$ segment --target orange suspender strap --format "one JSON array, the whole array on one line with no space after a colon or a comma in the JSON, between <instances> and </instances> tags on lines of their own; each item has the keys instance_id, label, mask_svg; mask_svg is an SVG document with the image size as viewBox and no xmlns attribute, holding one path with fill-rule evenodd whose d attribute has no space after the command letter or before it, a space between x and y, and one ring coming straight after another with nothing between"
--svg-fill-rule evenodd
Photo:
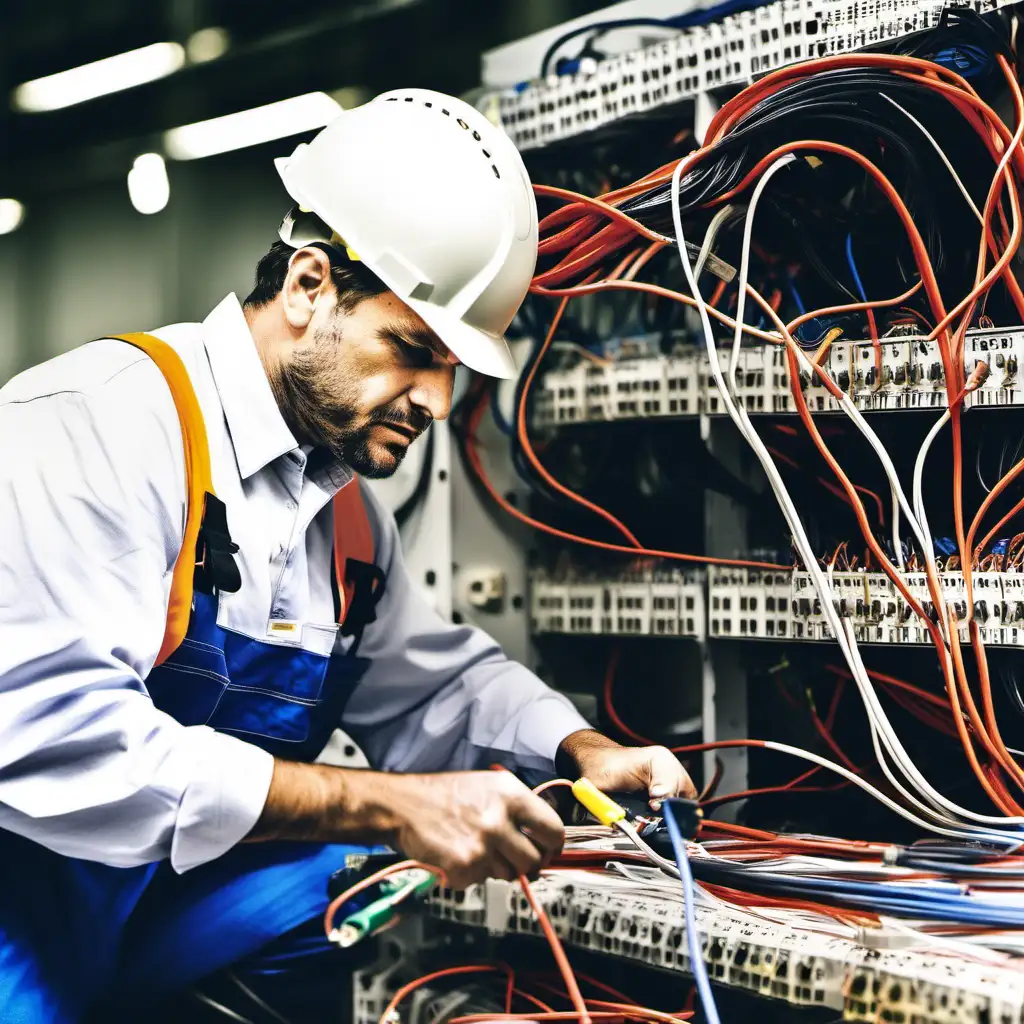
<instances>
[{"instance_id":1,"label":"orange suspender strap","mask_svg":"<svg viewBox=\"0 0 1024 1024\"><path fill-rule=\"evenodd\" d=\"M374 546L372 530L361 493L361 485L358 478L354 478L340 489L333 500L335 569L340 601L339 623L344 623L352 604L356 588L356 578L350 570L349 561L371 564L374 558Z\"/></svg>"},{"instance_id":2,"label":"orange suspender strap","mask_svg":"<svg viewBox=\"0 0 1024 1024\"><path fill-rule=\"evenodd\" d=\"M164 637L156 661L158 666L179 646L187 631L191 612L195 566L195 556L207 493L214 494L205 424L200 406L187 371L181 359L172 347L154 336L144 333L131 333L113 337L133 345L146 353L161 371L168 385L178 414L183 444L186 484L187 512L183 541L173 571Z\"/></svg>"},{"instance_id":3,"label":"orange suspender strap","mask_svg":"<svg viewBox=\"0 0 1024 1024\"><path fill-rule=\"evenodd\" d=\"M187 631L191 613L196 563L195 556L208 493L214 496L207 434L201 409L186 368L174 348L146 332L111 336L131 344L145 352L159 368L167 383L178 414L182 437L186 479L187 514L183 541L173 572L164 637L155 664L160 665L179 646ZM374 555L373 535L358 480L354 479L337 493L333 501L335 562L341 608L338 622L343 624L352 605L360 575L352 570L360 566L372 568ZM379 571L367 584L371 595L381 596L383 582Z\"/></svg>"}]
</instances>

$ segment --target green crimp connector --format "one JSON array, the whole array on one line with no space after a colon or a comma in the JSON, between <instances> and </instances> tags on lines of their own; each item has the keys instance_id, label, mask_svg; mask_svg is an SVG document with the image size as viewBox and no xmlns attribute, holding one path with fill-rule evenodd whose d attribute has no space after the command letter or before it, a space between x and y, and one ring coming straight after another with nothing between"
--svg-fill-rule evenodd
<instances>
[{"instance_id":1,"label":"green crimp connector","mask_svg":"<svg viewBox=\"0 0 1024 1024\"><path fill-rule=\"evenodd\" d=\"M348 948L392 923L397 916L400 904L411 897L425 895L437 885L437 877L431 873L420 869L412 869L382 881L380 888L383 895L376 900L347 917L331 937L343 948Z\"/></svg>"}]
</instances>

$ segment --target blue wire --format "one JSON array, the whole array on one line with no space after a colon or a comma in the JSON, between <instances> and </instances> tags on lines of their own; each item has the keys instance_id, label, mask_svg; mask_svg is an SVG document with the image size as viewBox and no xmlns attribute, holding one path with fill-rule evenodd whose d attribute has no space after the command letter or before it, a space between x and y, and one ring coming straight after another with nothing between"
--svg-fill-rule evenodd
<instances>
[{"instance_id":1,"label":"blue wire","mask_svg":"<svg viewBox=\"0 0 1024 1024\"><path fill-rule=\"evenodd\" d=\"M504 435L509 436L513 434L514 428L512 423L506 420L500 407L499 392L499 387L497 383L492 389L490 402L491 410L494 421L498 428Z\"/></svg>"},{"instance_id":2,"label":"blue wire","mask_svg":"<svg viewBox=\"0 0 1024 1024\"><path fill-rule=\"evenodd\" d=\"M856 264L854 260L852 244L852 234L848 234L845 248L847 261L858 293L862 302L867 302L866 295Z\"/></svg>"},{"instance_id":3,"label":"blue wire","mask_svg":"<svg viewBox=\"0 0 1024 1024\"><path fill-rule=\"evenodd\" d=\"M726 0L718 5L664 19L649 17L625 18L587 24L578 26L561 36L549 47L542 60L540 70L541 78L547 75L557 51L565 44L581 35L592 33L592 37L615 29L648 26L682 29L705 24L759 6L764 0ZM562 69L555 68L560 73L572 73L579 69L579 55L573 59L564 61Z\"/></svg>"},{"instance_id":4,"label":"blue wire","mask_svg":"<svg viewBox=\"0 0 1024 1024\"><path fill-rule=\"evenodd\" d=\"M663 816L671 841L684 892L684 908L688 951L692 970L708 1024L720 1024L720 1019L704 961L699 937L697 933L694 906L694 885L684 841L674 814L673 802L670 798L662 804Z\"/></svg>"},{"instance_id":5,"label":"blue wire","mask_svg":"<svg viewBox=\"0 0 1024 1024\"><path fill-rule=\"evenodd\" d=\"M804 315L806 313L806 309L801 297L797 290L794 282L791 277L788 281L788 290L793 301L800 315Z\"/></svg>"}]
</instances>

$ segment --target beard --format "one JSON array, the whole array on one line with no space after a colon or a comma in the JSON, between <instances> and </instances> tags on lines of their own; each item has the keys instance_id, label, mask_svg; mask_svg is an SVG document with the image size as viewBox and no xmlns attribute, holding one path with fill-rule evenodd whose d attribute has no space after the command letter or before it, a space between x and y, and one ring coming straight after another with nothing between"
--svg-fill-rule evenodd
<instances>
[{"instance_id":1,"label":"beard","mask_svg":"<svg viewBox=\"0 0 1024 1024\"><path fill-rule=\"evenodd\" d=\"M419 409L408 411L394 402L361 415L358 410L362 394L360 380L350 367L346 367L342 351L344 341L340 327L328 327L316 331L312 344L296 352L271 380L271 386L286 421L296 436L304 442L325 449L361 476L378 479L390 476L399 468L409 445L400 441L379 441L374 438L374 428L380 425L394 425L421 433L430 425L430 415Z\"/></svg>"}]
</instances>

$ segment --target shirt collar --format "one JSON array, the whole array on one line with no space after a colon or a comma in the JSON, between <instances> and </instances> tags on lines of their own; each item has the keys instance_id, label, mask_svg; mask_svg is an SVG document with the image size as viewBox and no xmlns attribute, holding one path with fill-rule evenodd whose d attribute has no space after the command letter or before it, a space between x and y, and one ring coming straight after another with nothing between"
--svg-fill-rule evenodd
<instances>
[{"instance_id":1,"label":"shirt collar","mask_svg":"<svg viewBox=\"0 0 1024 1024\"><path fill-rule=\"evenodd\" d=\"M232 442L240 476L245 480L285 453L298 449L297 442L281 414L238 299L233 292L222 300L203 321L202 330L204 343Z\"/></svg>"}]
</instances>

